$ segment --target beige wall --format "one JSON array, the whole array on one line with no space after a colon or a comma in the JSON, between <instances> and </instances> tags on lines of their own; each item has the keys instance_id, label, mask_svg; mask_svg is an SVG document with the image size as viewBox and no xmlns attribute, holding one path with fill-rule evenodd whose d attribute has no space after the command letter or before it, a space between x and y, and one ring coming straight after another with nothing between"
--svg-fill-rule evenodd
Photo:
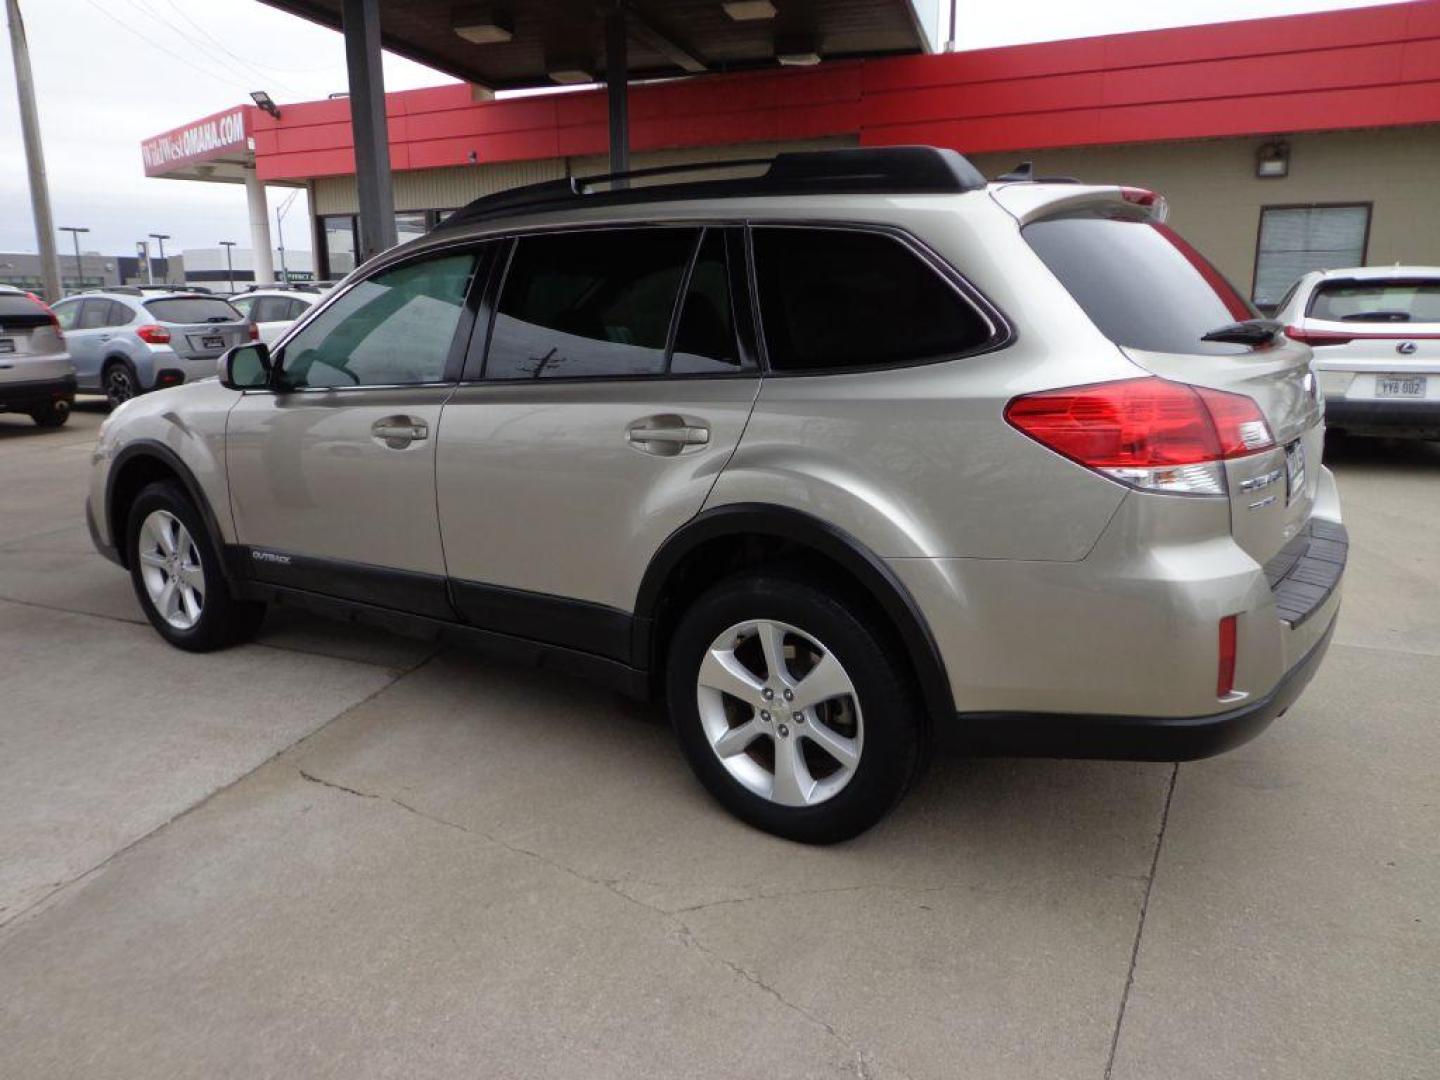
<instances>
[{"instance_id":1,"label":"beige wall","mask_svg":"<svg viewBox=\"0 0 1440 1080\"><path fill-rule=\"evenodd\" d=\"M984 174L994 177L1024 160L1033 160L1040 175L1069 175L1085 181L1141 186L1164 193L1170 205L1170 222L1209 257L1240 289L1251 290L1261 207L1287 204L1373 202L1366 263L1440 264L1440 126L1425 127L1288 136L1290 167L1287 178L1263 180L1254 177L1255 152L1267 139L1255 138L976 155L973 160Z\"/></svg>"}]
</instances>

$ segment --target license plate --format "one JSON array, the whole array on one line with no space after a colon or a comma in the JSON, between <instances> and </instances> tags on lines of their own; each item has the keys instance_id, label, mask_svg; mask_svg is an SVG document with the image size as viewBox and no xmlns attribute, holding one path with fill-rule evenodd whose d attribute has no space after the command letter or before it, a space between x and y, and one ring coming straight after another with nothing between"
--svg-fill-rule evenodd
<instances>
[{"instance_id":1,"label":"license plate","mask_svg":"<svg viewBox=\"0 0 1440 1080\"><path fill-rule=\"evenodd\" d=\"M8 338L0 338L0 353L12 353L16 352L16 343L14 339Z\"/></svg>"},{"instance_id":2,"label":"license plate","mask_svg":"<svg viewBox=\"0 0 1440 1080\"><path fill-rule=\"evenodd\" d=\"M1305 486L1305 450L1302 442L1298 440L1285 447L1286 475L1286 504L1290 504L1303 494Z\"/></svg>"},{"instance_id":3,"label":"license plate","mask_svg":"<svg viewBox=\"0 0 1440 1080\"><path fill-rule=\"evenodd\" d=\"M1427 380L1425 376L1379 376L1376 380L1376 397L1421 398L1425 397Z\"/></svg>"},{"instance_id":4,"label":"license plate","mask_svg":"<svg viewBox=\"0 0 1440 1080\"><path fill-rule=\"evenodd\" d=\"M215 335L211 336L206 336L202 337L202 347L209 349L223 349L225 341L223 336Z\"/></svg>"}]
</instances>

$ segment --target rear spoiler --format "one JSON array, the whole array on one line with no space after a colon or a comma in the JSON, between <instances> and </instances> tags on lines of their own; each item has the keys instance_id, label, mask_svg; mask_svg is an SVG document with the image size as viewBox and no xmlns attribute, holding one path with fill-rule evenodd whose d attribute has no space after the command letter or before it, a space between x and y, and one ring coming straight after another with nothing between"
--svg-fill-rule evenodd
<instances>
[{"instance_id":1,"label":"rear spoiler","mask_svg":"<svg viewBox=\"0 0 1440 1080\"><path fill-rule=\"evenodd\" d=\"M1038 219L1107 206L1126 208L1137 216L1148 216L1151 220L1163 222L1168 216L1168 205L1162 195L1144 188L1109 185L1083 185L1070 182L1023 181L1001 182L990 186L991 197L1023 226Z\"/></svg>"}]
</instances>

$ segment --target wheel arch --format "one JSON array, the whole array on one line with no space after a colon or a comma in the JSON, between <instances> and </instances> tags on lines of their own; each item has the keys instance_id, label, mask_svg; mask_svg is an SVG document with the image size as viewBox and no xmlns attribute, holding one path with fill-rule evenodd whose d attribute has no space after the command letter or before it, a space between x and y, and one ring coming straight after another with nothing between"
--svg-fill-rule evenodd
<instances>
[{"instance_id":1,"label":"wheel arch","mask_svg":"<svg viewBox=\"0 0 1440 1080\"><path fill-rule=\"evenodd\" d=\"M930 719L937 721L954 716L954 700L943 658L921 610L907 589L884 561L847 532L803 511L767 504L726 505L703 512L668 537L649 564L637 593L632 645L633 663L658 677L663 665L662 648L685 604L717 580L738 569L769 564L802 562L812 572L840 574L883 620L903 650ZM723 557L743 550L747 553L738 559Z\"/></svg>"},{"instance_id":2,"label":"wheel arch","mask_svg":"<svg viewBox=\"0 0 1440 1080\"><path fill-rule=\"evenodd\" d=\"M160 442L148 439L131 442L118 453L111 465L106 482L105 506L106 522L122 566L129 568L128 541L125 533L130 506L148 484L163 480L179 480L201 515L212 542L222 553L225 549L225 538L203 489L191 470L174 450Z\"/></svg>"}]
</instances>

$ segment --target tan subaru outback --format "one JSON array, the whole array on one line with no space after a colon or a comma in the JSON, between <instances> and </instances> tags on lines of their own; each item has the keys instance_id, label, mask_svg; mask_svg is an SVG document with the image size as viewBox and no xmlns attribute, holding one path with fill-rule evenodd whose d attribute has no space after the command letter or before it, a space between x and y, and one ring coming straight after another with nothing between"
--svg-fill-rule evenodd
<instances>
[{"instance_id":1,"label":"tan subaru outback","mask_svg":"<svg viewBox=\"0 0 1440 1080\"><path fill-rule=\"evenodd\" d=\"M253 635L268 605L291 605L447 639L666 700L681 747L701 782L735 815L779 835L817 843L850 837L880 819L908 787L937 739L980 753L1171 760L1215 754L1256 734L1294 702L1326 652L1348 546L1331 474L1321 466L1322 409L1307 349L1264 320L1164 219L1163 202L1148 191L1010 176L990 184L951 150L898 148L785 155L715 180L693 168L542 185L477 200L430 234L365 264L274 344L232 348L218 379L154 393L117 409L101 431L87 513L98 547L131 572L138 601L160 634L182 649L209 650Z\"/></svg>"}]
</instances>

